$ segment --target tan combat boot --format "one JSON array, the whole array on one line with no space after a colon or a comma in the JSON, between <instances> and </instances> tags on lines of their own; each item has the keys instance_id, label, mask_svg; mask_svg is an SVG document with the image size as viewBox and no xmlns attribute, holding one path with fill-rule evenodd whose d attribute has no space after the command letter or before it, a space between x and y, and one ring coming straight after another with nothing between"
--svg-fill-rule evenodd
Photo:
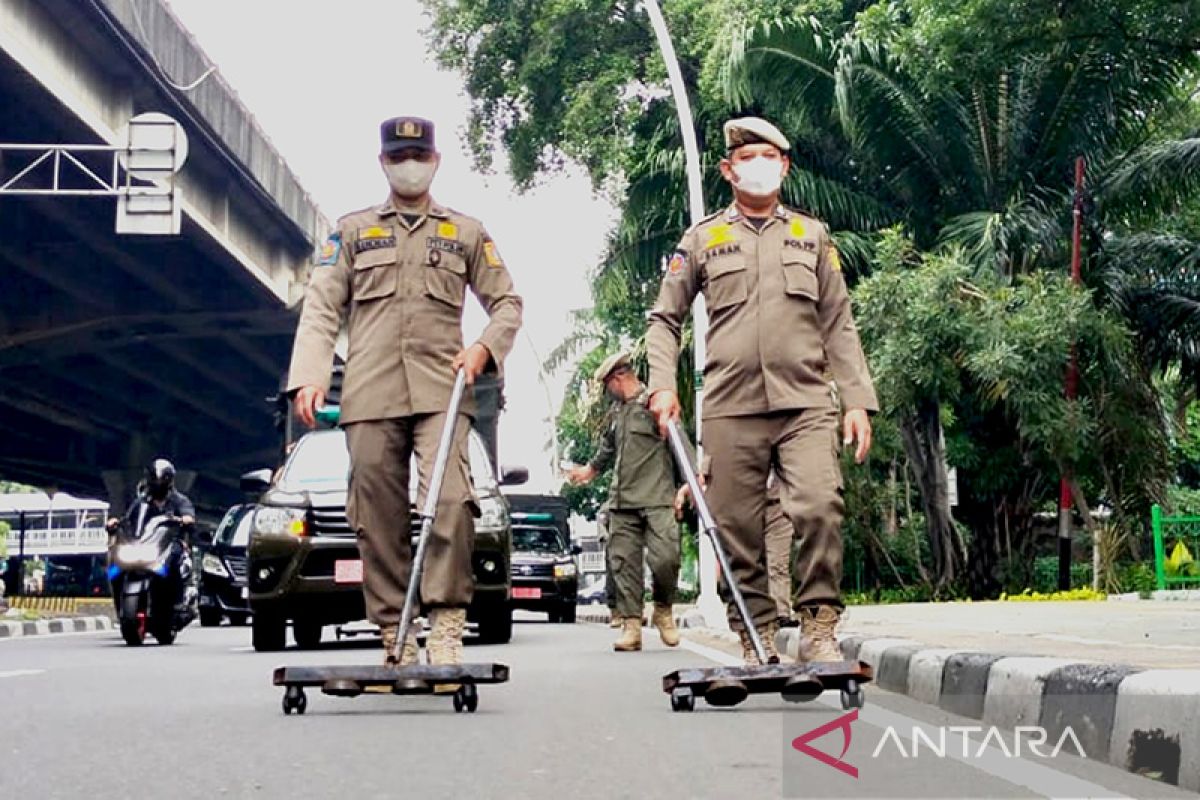
<instances>
[{"instance_id":1,"label":"tan combat boot","mask_svg":"<svg viewBox=\"0 0 1200 800\"><path fill-rule=\"evenodd\" d=\"M663 644L669 647L676 647L680 641L680 634L675 624L671 605L655 603L652 617L652 625L658 629Z\"/></svg>"},{"instance_id":2,"label":"tan combat boot","mask_svg":"<svg viewBox=\"0 0 1200 800\"><path fill-rule=\"evenodd\" d=\"M761 662L758 657L748 632L744 628L738 627L736 631L742 646L743 663L747 666L760 666Z\"/></svg>"},{"instance_id":3,"label":"tan combat boot","mask_svg":"<svg viewBox=\"0 0 1200 800\"><path fill-rule=\"evenodd\" d=\"M462 638L466 623L466 610L461 608L443 608L435 608L430 614L431 630L427 642L427 651L431 665L458 665L462 663L463 655ZM435 684L434 694L452 694L459 689L459 684Z\"/></svg>"},{"instance_id":4,"label":"tan combat boot","mask_svg":"<svg viewBox=\"0 0 1200 800\"><path fill-rule=\"evenodd\" d=\"M399 663L396 662L393 651L399 631L399 624L382 627L383 644L385 655L384 665L390 667L411 665L419 662L419 645L416 633L418 624L415 620L410 626L406 639L402 648Z\"/></svg>"},{"instance_id":5,"label":"tan combat boot","mask_svg":"<svg viewBox=\"0 0 1200 800\"><path fill-rule=\"evenodd\" d=\"M777 623L772 622L756 629L759 635L768 664L780 664L780 658L775 644L775 640L778 629ZM744 629L738 628L737 632L742 645L744 663L748 666L758 666L762 665L755 650L751 637Z\"/></svg>"},{"instance_id":6,"label":"tan combat boot","mask_svg":"<svg viewBox=\"0 0 1200 800\"><path fill-rule=\"evenodd\" d=\"M623 617L614 613L609 616L610 618L609 627L615 629L619 629L623 627Z\"/></svg>"},{"instance_id":7,"label":"tan combat boot","mask_svg":"<svg viewBox=\"0 0 1200 800\"><path fill-rule=\"evenodd\" d=\"M840 612L832 606L803 607L800 612L802 640L800 650L801 660L808 662L842 662L843 658L834 632L840 619Z\"/></svg>"},{"instance_id":8,"label":"tan combat boot","mask_svg":"<svg viewBox=\"0 0 1200 800\"><path fill-rule=\"evenodd\" d=\"M623 626L622 636L613 645L614 651L623 652L640 651L642 646L642 631L640 620L636 617L625 617L622 622Z\"/></svg>"}]
</instances>

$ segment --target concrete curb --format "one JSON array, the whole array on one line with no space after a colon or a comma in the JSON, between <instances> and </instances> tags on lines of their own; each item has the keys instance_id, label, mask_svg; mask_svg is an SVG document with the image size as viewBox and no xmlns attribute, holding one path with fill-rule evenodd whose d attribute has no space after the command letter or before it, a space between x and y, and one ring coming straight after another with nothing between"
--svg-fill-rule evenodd
<instances>
[{"instance_id":1,"label":"concrete curb","mask_svg":"<svg viewBox=\"0 0 1200 800\"><path fill-rule=\"evenodd\" d=\"M0 639L20 638L41 635L111 630L114 626L111 618L104 616L93 616L31 621L0 620Z\"/></svg>"},{"instance_id":2,"label":"concrete curb","mask_svg":"<svg viewBox=\"0 0 1200 800\"><path fill-rule=\"evenodd\" d=\"M878 686L950 712L1003 728L1040 725L1046 730L1048 742L1057 742L1069 725L1089 757L1135 773L1152 775L1189 791L1200 790L1200 670L1140 670L1124 665L1084 663L1063 659L992 654L931 647L908 640L847 634L839 638L844 658L864 661L875 667ZM799 649L799 630L783 629L777 636L778 651L794 658Z\"/></svg>"}]
</instances>

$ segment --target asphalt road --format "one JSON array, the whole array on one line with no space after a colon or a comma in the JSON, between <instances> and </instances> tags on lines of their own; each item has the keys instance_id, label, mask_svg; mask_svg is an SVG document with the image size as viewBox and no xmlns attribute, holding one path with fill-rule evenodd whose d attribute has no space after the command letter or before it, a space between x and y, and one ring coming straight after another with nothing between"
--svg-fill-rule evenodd
<instances>
[{"instance_id":1,"label":"asphalt road","mask_svg":"<svg viewBox=\"0 0 1200 800\"><path fill-rule=\"evenodd\" d=\"M702 648L666 650L652 634L640 654L613 654L609 629L595 625L556 625L526 620L507 646L468 646L469 661L502 661L513 668L510 684L481 687L477 714L455 714L448 698L371 696L340 700L310 690L306 716L283 716L270 671L279 664L370 663L378 658L378 640L331 644L318 651L259 654L250 651L248 628L186 629L172 647L127 648L113 632L0 641L0 797L75 798L376 798L516 798L1037 797L1190 797L1194 796L1074 755L1040 761L1000 757L994 745L981 755L952 741L946 758L911 751L911 726L949 724L977 724L930 711L904 697L868 689L868 705L850 725L854 737L842 763L858 768L857 778L790 747L799 733L844 717L836 696L803 706L788 706L773 696L758 696L731 710L699 706L692 714L671 713L660 676L685 665L711 666L728 655ZM843 736L836 730L811 745L837 757ZM901 743L885 738L889 725Z\"/></svg>"}]
</instances>

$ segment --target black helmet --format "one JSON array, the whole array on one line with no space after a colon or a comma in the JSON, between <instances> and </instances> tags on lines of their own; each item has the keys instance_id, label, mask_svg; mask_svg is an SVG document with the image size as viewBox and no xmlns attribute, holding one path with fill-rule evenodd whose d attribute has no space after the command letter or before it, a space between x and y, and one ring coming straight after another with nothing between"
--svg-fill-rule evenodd
<instances>
[{"instance_id":1,"label":"black helmet","mask_svg":"<svg viewBox=\"0 0 1200 800\"><path fill-rule=\"evenodd\" d=\"M159 458L147 467L145 473L145 481L147 490L151 496L160 499L165 498L173 486L176 471L172 463L165 459Z\"/></svg>"}]
</instances>

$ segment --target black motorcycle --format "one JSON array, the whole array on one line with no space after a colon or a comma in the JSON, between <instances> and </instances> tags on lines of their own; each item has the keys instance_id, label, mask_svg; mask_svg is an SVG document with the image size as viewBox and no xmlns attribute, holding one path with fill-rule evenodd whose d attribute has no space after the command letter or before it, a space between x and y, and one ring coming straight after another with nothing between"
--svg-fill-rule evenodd
<instances>
[{"instance_id":1,"label":"black motorcycle","mask_svg":"<svg viewBox=\"0 0 1200 800\"><path fill-rule=\"evenodd\" d=\"M187 612L192 604L184 602L182 611L176 607L183 590L189 589L190 575L182 574L183 550L186 546L182 522L178 517L158 515L147 518L147 511L143 508L134 531L123 525L117 527L116 536L109 549L108 574L122 637L129 646L141 646L148 632L162 645L172 645L178 632L196 616Z\"/></svg>"}]
</instances>

